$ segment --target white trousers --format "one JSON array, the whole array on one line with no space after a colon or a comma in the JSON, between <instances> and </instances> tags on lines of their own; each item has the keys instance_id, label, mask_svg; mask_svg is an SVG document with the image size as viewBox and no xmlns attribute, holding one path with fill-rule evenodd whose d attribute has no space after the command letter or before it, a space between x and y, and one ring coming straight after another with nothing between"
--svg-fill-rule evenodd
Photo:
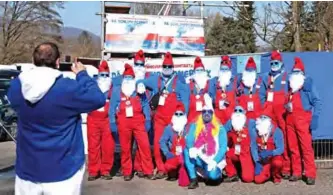
<instances>
[{"instance_id":1,"label":"white trousers","mask_svg":"<svg viewBox=\"0 0 333 195\"><path fill-rule=\"evenodd\" d=\"M21 179L16 174L15 185L15 195L80 195L81 193L81 188L84 174L85 170L85 165L83 165L72 177L66 180L61 181L57 182L45 183L36 183Z\"/></svg>"}]
</instances>

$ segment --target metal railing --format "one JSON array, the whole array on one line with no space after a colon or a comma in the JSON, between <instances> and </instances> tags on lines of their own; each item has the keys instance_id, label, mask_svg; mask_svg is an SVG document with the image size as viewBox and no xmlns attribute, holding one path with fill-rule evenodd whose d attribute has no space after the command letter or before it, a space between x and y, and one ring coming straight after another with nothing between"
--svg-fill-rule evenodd
<instances>
[{"instance_id":1,"label":"metal railing","mask_svg":"<svg viewBox=\"0 0 333 195\"><path fill-rule=\"evenodd\" d=\"M319 168L333 168L333 140L329 139L324 139L326 140L315 140L313 141L313 145L315 156L315 161L318 169Z\"/></svg>"}]
</instances>

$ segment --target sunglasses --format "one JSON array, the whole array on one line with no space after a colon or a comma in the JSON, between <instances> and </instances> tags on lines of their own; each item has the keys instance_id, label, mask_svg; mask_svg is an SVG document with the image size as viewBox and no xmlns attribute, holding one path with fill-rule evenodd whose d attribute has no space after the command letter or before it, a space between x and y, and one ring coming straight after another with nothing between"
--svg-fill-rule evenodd
<instances>
[{"instance_id":1,"label":"sunglasses","mask_svg":"<svg viewBox=\"0 0 333 195\"><path fill-rule=\"evenodd\" d=\"M169 69L173 68L173 65L163 65L161 66L165 69Z\"/></svg>"},{"instance_id":2,"label":"sunglasses","mask_svg":"<svg viewBox=\"0 0 333 195\"><path fill-rule=\"evenodd\" d=\"M144 67L146 65L143 63L134 63L134 66Z\"/></svg>"},{"instance_id":3,"label":"sunglasses","mask_svg":"<svg viewBox=\"0 0 333 195\"><path fill-rule=\"evenodd\" d=\"M183 116L185 114L181 112L177 112L173 115L178 116Z\"/></svg>"},{"instance_id":4,"label":"sunglasses","mask_svg":"<svg viewBox=\"0 0 333 195\"><path fill-rule=\"evenodd\" d=\"M226 65L230 64L229 63L229 61L222 61L221 64Z\"/></svg>"},{"instance_id":5,"label":"sunglasses","mask_svg":"<svg viewBox=\"0 0 333 195\"><path fill-rule=\"evenodd\" d=\"M241 109L235 109L234 112L237 112L242 113L244 111Z\"/></svg>"},{"instance_id":6,"label":"sunglasses","mask_svg":"<svg viewBox=\"0 0 333 195\"><path fill-rule=\"evenodd\" d=\"M280 64L279 62L270 62L270 65L273 66L275 65L276 66Z\"/></svg>"},{"instance_id":7,"label":"sunglasses","mask_svg":"<svg viewBox=\"0 0 333 195\"><path fill-rule=\"evenodd\" d=\"M203 110L202 113L205 114L212 114L214 112L211 110Z\"/></svg>"},{"instance_id":8,"label":"sunglasses","mask_svg":"<svg viewBox=\"0 0 333 195\"><path fill-rule=\"evenodd\" d=\"M109 77L109 74L107 73L100 73L99 76L102 77Z\"/></svg>"}]
</instances>

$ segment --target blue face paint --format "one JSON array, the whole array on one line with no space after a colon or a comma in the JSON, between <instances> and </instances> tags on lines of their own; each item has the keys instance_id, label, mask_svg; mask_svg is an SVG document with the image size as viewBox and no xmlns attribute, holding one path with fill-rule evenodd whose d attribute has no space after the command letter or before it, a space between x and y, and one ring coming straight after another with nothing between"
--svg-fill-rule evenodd
<instances>
[{"instance_id":1,"label":"blue face paint","mask_svg":"<svg viewBox=\"0 0 333 195\"><path fill-rule=\"evenodd\" d=\"M213 111L211 110L203 110L202 113L202 117L204 122L207 123L211 122L213 115Z\"/></svg>"},{"instance_id":2,"label":"blue face paint","mask_svg":"<svg viewBox=\"0 0 333 195\"><path fill-rule=\"evenodd\" d=\"M133 80L134 78L133 77L129 75L125 75L123 78L123 79L128 81L129 80Z\"/></svg>"},{"instance_id":3,"label":"blue face paint","mask_svg":"<svg viewBox=\"0 0 333 195\"><path fill-rule=\"evenodd\" d=\"M298 69L293 69L292 72L292 74L299 75L300 74L304 75L304 72Z\"/></svg>"},{"instance_id":4,"label":"blue face paint","mask_svg":"<svg viewBox=\"0 0 333 195\"><path fill-rule=\"evenodd\" d=\"M271 70L271 71L276 72L280 71L283 65L283 63L277 60L273 60L270 62Z\"/></svg>"},{"instance_id":5,"label":"blue face paint","mask_svg":"<svg viewBox=\"0 0 333 195\"><path fill-rule=\"evenodd\" d=\"M202 68L197 68L196 70L195 68L195 73L201 73L206 71Z\"/></svg>"},{"instance_id":6,"label":"blue face paint","mask_svg":"<svg viewBox=\"0 0 333 195\"><path fill-rule=\"evenodd\" d=\"M176 111L174 115L177 116L184 116L184 113L180 111Z\"/></svg>"},{"instance_id":7,"label":"blue face paint","mask_svg":"<svg viewBox=\"0 0 333 195\"><path fill-rule=\"evenodd\" d=\"M269 117L265 115L261 115L259 118L263 120L266 119L271 119Z\"/></svg>"},{"instance_id":8,"label":"blue face paint","mask_svg":"<svg viewBox=\"0 0 333 195\"><path fill-rule=\"evenodd\" d=\"M230 71L230 68L227 66L222 65L220 68L221 73L222 72L225 72Z\"/></svg>"},{"instance_id":9,"label":"blue face paint","mask_svg":"<svg viewBox=\"0 0 333 195\"><path fill-rule=\"evenodd\" d=\"M134 63L134 67L144 67L146 65L143 63Z\"/></svg>"},{"instance_id":10,"label":"blue face paint","mask_svg":"<svg viewBox=\"0 0 333 195\"><path fill-rule=\"evenodd\" d=\"M164 76L168 77L172 75L174 70L173 69L173 65L162 65L162 72Z\"/></svg>"},{"instance_id":11,"label":"blue face paint","mask_svg":"<svg viewBox=\"0 0 333 195\"><path fill-rule=\"evenodd\" d=\"M106 73L102 72L98 74L98 77L103 77L104 78L109 77L109 73Z\"/></svg>"}]
</instances>

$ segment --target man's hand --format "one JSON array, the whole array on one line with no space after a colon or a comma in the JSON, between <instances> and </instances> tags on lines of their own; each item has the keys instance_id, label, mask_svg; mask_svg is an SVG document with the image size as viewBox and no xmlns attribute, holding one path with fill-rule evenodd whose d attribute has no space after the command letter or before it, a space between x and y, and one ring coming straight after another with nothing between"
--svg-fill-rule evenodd
<instances>
[{"instance_id":1,"label":"man's hand","mask_svg":"<svg viewBox=\"0 0 333 195\"><path fill-rule=\"evenodd\" d=\"M193 159L195 159L198 155L198 149L197 149L194 147L193 147L189 149L189 157Z\"/></svg>"},{"instance_id":2,"label":"man's hand","mask_svg":"<svg viewBox=\"0 0 333 195\"><path fill-rule=\"evenodd\" d=\"M216 168L217 164L216 161L213 160L209 162L207 168L208 171L211 171Z\"/></svg>"},{"instance_id":3,"label":"man's hand","mask_svg":"<svg viewBox=\"0 0 333 195\"><path fill-rule=\"evenodd\" d=\"M82 63L77 61L77 59L75 59L75 61L72 67L71 68L73 72L73 73L77 74L82 71L86 70L86 68Z\"/></svg>"}]
</instances>

